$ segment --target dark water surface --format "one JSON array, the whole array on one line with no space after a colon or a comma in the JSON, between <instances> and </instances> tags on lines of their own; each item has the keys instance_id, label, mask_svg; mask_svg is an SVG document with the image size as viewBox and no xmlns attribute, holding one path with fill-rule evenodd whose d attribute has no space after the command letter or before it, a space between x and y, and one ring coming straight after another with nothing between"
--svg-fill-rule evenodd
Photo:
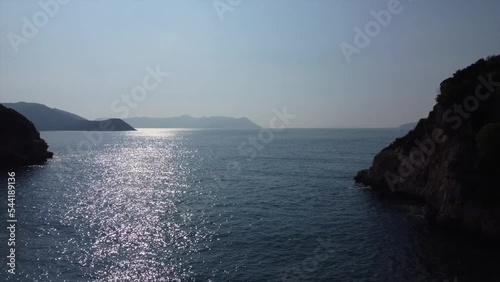
<instances>
[{"instance_id":1,"label":"dark water surface","mask_svg":"<svg viewBox=\"0 0 500 282\"><path fill-rule=\"evenodd\" d=\"M286 130L276 134L270 143L257 143L257 150L244 142L258 135L256 131L143 129L136 132L106 133L102 136L91 135L100 142L97 146L80 143L88 138L81 132L41 132L56 156L45 165L16 171L17 197L17 274L12 276L3 271L0 276L10 281L280 281L288 277L293 281L446 281L500 281L500 256L496 250L473 241L429 229L422 215L422 208L405 203L383 200L375 192L355 186L352 179L358 170L369 166L375 153L406 132L395 130ZM6 231L7 187L6 173L2 172L0 194L2 214L0 245L2 270L6 269L7 242Z\"/></svg>"}]
</instances>

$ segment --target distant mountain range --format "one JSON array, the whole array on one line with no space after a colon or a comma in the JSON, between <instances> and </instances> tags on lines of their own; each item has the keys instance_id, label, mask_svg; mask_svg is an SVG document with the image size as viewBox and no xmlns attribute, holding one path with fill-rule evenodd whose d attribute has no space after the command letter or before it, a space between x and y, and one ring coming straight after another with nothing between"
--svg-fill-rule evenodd
<instances>
[{"instance_id":1,"label":"distant mountain range","mask_svg":"<svg viewBox=\"0 0 500 282\"><path fill-rule=\"evenodd\" d=\"M153 118L145 117L127 118L123 120L136 128L197 128L240 129L258 129L261 127L246 118L236 118L219 116L209 117L202 117L198 118L184 115L183 116L164 118Z\"/></svg>"},{"instance_id":2,"label":"distant mountain range","mask_svg":"<svg viewBox=\"0 0 500 282\"><path fill-rule=\"evenodd\" d=\"M410 123L404 124L398 127L400 129L407 129L411 130L415 128L417 126L418 122L414 122Z\"/></svg>"},{"instance_id":3,"label":"distant mountain range","mask_svg":"<svg viewBox=\"0 0 500 282\"><path fill-rule=\"evenodd\" d=\"M6 107L11 108L22 114L32 122L38 130L43 131L91 131L95 130L100 131L134 131L135 129L121 119L111 119L96 121L92 121L68 112L54 108L50 108L42 104L22 102L16 103L1 103Z\"/></svg>"},{"instance_id":4,"label":"distant mountain range","mask_svg":"<svg viewBox=\"0 0 500 282\"><path fill-rule=\"evenodd\" d=\"M89 131L93 130L104 131L132 131L136 128L176 128L239 129L258 129L261 127L246 118L237 118L218 116L197 118L186 115L176 117L162 118L157 118L141 117L121 119L106 119L91 121L75 114L58 109L48 107L42 104L22 102L16 103L2 103L5 107L12 108L26 117L33 122L37 129L41 131Z\"/></svg>"}]
</instances>

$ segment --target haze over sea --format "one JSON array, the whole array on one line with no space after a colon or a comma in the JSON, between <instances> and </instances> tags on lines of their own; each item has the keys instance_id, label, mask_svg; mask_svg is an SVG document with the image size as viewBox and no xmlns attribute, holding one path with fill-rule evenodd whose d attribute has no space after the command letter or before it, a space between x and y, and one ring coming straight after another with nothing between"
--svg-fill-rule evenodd
<instances>
[{"instance_id":1,"label":"haze over sea","mask_svg":"<svg viewBox=\"0 0 500 282\"><path fill-rule=\"evenodd\" d=\"M397 129L288 129L280 132L252 159L238 152L238 146L258 132L250 130L199 130L141 129L135 132L107 132L98 147L75 149L84 136L82 132L41 132L55 157L44 165L16 171L18 232L17 265L18 275L7 278L23 281L277 281L289 278L295 281L451 281L500 281L499 258L495 251L482 246L479 242L429 229L420 206L407 202L383 199L375 192L354 185L353 177L358 170L369 166L375 154L406 131ZM6 206L6 193L1 193L2 207ZM238 173L232 169L236 163L242 168ZM1 254L7 253L5 244L1 244ZM0 263L5 264L7 258L1 257Z\"/></svg>"}]
</instances>

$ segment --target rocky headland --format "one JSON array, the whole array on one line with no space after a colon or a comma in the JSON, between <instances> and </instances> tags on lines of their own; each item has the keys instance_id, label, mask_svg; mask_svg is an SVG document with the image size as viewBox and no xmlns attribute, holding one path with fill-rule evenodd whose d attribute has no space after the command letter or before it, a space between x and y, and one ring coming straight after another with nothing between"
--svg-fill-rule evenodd
<instances>
[{"instance_id":1,"label":"rocky headland","mask_svg":"<svg viewBox=\"0 0 500 282\"><path fill-rule=\"evenodd\" d=\"M11 168L15 166L38 164L43 164L47 159L52 157L53 153L49 152L47 143L41 138L39 133L32 122L16 111L0 104L0 132L2 132L2 136L0 139L0 168Z\"/></svg>"},{"instance_id":2,"label":"rocky headland","mask_svg":"<svg viewBox=\"0 0 500 282\"><path fill-rule=\"evenodd\" d=\"M409 196L421 199L425 202L425 216L431 223L489 238L500 239L500 55L482 59L464 69L457 71L453 76L441 82L437 103L427 117L419 121L415 128L403 137L396 140L376 155L371 167L358 173L354 180L376 190L392 194Z\"/></svg>"},{"instance_id":3,"label":"rocky headland","mask_svg":"<svg viewBox=\"0 0 500 282\"><path fill-rule=\"evenodd\" d=\"M116 118L99 120L88 120L78 115L55 108L51 108L45 105L36 103L19 102L17 103L1 103L5 106L15 110L33 122L37 129L41 131L135 131L134 128L121 119Z\"/></svg>"}]
</instances>

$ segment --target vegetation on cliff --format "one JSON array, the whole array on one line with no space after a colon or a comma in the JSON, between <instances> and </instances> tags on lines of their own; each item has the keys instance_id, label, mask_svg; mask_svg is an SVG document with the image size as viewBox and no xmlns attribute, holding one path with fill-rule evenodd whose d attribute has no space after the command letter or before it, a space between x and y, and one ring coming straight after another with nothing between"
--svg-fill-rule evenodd
<instances>
[{"instance_id":1,"label":"vegetation on cliff","mask_svg":"<svg viewBox=\"0 0 500 282\"><path fill-rule=\"evenodd\" d=\"M437 103L427 118L421 119L414 129L405 136L396 140L376 156L370 169L359 172L355 180L378 190L420 197L425 200L427 218L435 222L489 236L500 238L500 146L500 55L479 60L470 66L458 71L451 77L443 81L440 86L440 92L436 99Z\"/></svg>"}]
</instances>

